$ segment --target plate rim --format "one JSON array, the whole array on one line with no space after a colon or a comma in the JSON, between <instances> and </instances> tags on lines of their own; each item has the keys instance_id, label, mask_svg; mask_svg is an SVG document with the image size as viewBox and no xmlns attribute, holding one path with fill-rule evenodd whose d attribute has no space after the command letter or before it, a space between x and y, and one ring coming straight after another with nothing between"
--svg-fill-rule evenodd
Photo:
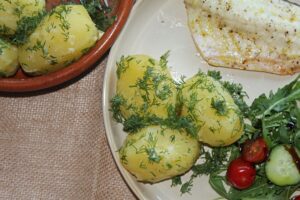
<instances>
[{"instance_id":1,"label":"plate rim","mask_svg":"<svg viewBox=\"0 0 300 200\"><path fill-rule=\"evenodd\" d=\"M123 167L121 163L118 155L116 152L118 149L114 137L113 127L112 125L116 122L112 120L109 109L110 107L110 99L108 99L110 94L108 86L112 83L108 82L111 81L110 77L114 68L117 57L115 54L119 51L120 45L120 41L124 39L125 30L127 30L127 27L131 25L132 20L137 14L137 8L145 1L141 0L137 0L130 17L128 21L118 39L113 46L110 52L106 66L106 69L104 77L102 95L102 106L104 114L103 116L104 120L106 138L107 138L111 153L119 171L121 174L124 181L129 187L130 190L140 199L150 200L152 196L145 192L138 186L139 182L135 181L134 177ZM267 76L279 76L274 74L264 73ZM247 71L254 74L256 73L260 73L262 72L251 71ZM291 76L284 76L290 79ZM224 68L227 70L230 68Z\"/></svg>"},{"instance_id":2,"label":"plate rim","mask_svg":"<svg viewBox=\"0 0 300 200\"><path fill-rule=\"evenodd\" d=\"M113 142L112 130L110 124L111 120L109 116L109 112L103 115L104 120L105 132L105 133L110 149L110 151L113 157L115 163L124 181L130 189L138 199L150 200L136 187L131 174L128 173L123 167L119 161L119 158L117 154L118 153L112 152L117 149L116 145ZM106 111L110 112L109 110L108 93L108 81L106 81L110 75L111 69L109 71L108 66L112 66L114 65L113 58L115 55L115 53L118 49L124 33L122 30L118 38L112 47L109 54L108 59L105 70L103 85L102 98L102 104L103 112L105 113ZM123 29L125 31L127 27L136 14L137 11L139 6L145 1L143 0L137 0L134 5L131 12L129 17Z\"/></svg>"}]
</instances>

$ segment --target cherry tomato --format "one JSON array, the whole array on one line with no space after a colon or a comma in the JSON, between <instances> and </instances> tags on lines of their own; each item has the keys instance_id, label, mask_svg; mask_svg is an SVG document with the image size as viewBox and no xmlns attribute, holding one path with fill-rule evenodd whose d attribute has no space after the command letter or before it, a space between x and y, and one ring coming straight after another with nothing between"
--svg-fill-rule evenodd
<instances>
[{"instance_id":1,"label":"cherry tomato","mask_svg":"<svg viewBox=\"0 0 300 200\"><path fill-rule=\"evenodd\" d=\"M249 140L244 143L242 150L242 158L246 161L254 163L260 163L266 160L266 159L268 155L268 148L266 143L263 138L262 139L261 137L254 140Z\"/></svg>"},{"instance_id":2,"label":"cherry tomato","mask_svg":"<svg viewBox=\"0 0 300 200\"><path fill-rule=\"evenodd\" d=\"M249 162L244 160L241 157L234 160L230 163L228 168L227 171L226 177L229 183L234 187L238 189L245 189L249 187L254 183L256 174L256 171L252 163Z\"/></svg>"},{"instance_id":3,"label":"cherry tomato","mask_svg":"<svg viewBox=\"0 0 300 200\"><path fill-rule=\"evenodd\" d=\"M298 195L294 197L293 196L292 200L300 200L300 195Z\"/></svg>"}]
</instances>

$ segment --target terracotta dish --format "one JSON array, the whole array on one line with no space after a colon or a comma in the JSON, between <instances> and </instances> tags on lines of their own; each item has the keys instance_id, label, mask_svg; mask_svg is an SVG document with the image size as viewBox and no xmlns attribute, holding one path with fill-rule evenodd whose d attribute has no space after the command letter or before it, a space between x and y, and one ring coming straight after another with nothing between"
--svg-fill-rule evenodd
<instances>
[{"instance_id":1,"label":"terracotta dish","mask_svg":"<svg viewBox=\"0 0 300 200\"><path fill-rule=\"evenodd\" d=\"M72 79L78 76L90 68L93 64L97 62L112 45L116 39L125 23L128 17L134 2L134 0L108 0L107 2L112 9L112 14L116 16L116 20L107 30L104 34L90 51L75 62L64 68L58 71L44 75L34 77L26 75L22 70L18 71L15 76L8 78L0 78L0 92L20 92L35 91L44 89L56 86L62 83ZM60 0L47 0L47 9L59 4Z\"/></svg>"}]
</instances>

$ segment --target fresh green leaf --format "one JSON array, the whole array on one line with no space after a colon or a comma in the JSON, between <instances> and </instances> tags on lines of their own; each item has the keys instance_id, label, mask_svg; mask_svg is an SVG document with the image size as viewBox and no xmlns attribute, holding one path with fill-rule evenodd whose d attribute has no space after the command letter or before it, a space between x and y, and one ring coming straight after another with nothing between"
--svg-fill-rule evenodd
<instances>
[{"instance_id":1,"label":"fresh green leaf","mask_svg":"<svg viewBox=\"0 0 300 200\"><path fill-rule=\"evenodd\" d=\"M269 97L268 97L264 94L263 94L256 99L254 101L252 105L251 104L251 109L252 117L263 117L263 115L268 115L273 110L279 112L284 110L288 104L289 103L296 100L300 100L300 81L299 83L300 74L296 79L289 84L283 87L284 88L279 88L276 93L270 92Z\"/></svg>"}]
</instances>

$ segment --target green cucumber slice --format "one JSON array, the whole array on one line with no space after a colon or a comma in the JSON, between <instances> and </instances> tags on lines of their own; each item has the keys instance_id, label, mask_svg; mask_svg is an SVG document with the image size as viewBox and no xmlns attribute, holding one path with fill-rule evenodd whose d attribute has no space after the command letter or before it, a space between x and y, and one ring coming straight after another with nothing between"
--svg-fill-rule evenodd
<instances>
[{"instance_id":1,"label":"green cucumber slice","mask_svg":"<svg viewBox=\"0 0 300 200\"><path fill-rule=\"evenodd\" d=\"M290 152L289 153L290 146L286 145L279 145L274 148L271 152L270 156L267 162L265 167L267 178L273 183L280 186L292 185L297 184L300 180L300 173Z\"/></svg>"}]
</instances>

